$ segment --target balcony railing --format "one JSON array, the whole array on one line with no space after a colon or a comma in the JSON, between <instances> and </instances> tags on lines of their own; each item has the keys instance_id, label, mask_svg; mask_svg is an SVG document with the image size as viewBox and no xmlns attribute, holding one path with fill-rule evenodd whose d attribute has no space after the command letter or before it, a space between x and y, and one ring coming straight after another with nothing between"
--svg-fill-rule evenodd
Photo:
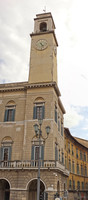
<instances>
[{"instance_id":1,"label":"balcony railing","mask_svg":"<svg viewBox=\"0 0 88 200\"><path fill-rule=\"evenodd\" d=\"M1 161L0 164L0 170L3 169L23 169L34 168L38 168L38 160L34 160L24 161L14 160L16 161ZM58 161L50 160L40 160L40 164L41 168L56 168L65 173L68 175L69 175L69 172L66 168L65 170L65 166L60 164Z\"/></svg>"}]
</instances>

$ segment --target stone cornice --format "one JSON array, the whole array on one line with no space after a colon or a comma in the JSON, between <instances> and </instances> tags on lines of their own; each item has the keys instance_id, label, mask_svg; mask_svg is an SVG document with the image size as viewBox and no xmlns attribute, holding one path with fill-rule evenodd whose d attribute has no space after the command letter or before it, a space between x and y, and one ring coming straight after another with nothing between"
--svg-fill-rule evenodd
<instances>
[{"instance_id":1,"label":"stone cornice","mask_svg":"<svg viewBox=\"0 0 88 200\"><path fill-rule=\"evenodd\" d=\"M54 88L56 93L58 97L58 102L61 109L63 113L64 114L65 114L65 110L59 97L61 96L60 90L59 89L56 83L57 82L52 82L40 83L36 83L32 84L34 83L31 84L27 82L18 82L16 83L12 83L4 84L0 84L0 93L7 92L22 91L26 91L28 89L37 88L52 87Z\"/></svg>"},{"instance_id":2,"label":"stone cornice","mask_svg":"<svg viewBox=\"0 0 88 200\"><path fill-rule=\"evenodd\" d=\"M54 88L58 96L61 96L61 94L57 85L55 82L40 83L29 84L31 83L25 82L18 82L16 83L12 83L0 84L0 92L14 91L25 90L35 88L51 87L55 87Z\"/></svg>"}]
</instances>

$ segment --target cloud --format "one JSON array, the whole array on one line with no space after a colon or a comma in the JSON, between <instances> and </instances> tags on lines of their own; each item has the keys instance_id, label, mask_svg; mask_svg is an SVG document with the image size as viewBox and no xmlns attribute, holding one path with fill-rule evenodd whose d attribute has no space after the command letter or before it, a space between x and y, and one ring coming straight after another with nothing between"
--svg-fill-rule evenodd
<instances>
[{"instance_id":1,"label":"cloud","mask_svg":"<svg viewBox=\"0 0 88 200\"><path fill-rule=\"evenodd\" d=\"M67 112L65 116L65 126L69 128L72 128L78 126L80 123L84 118L82 115L78 114L78 113L74 107L69 107Z\"/></svg>"}]
</instances>

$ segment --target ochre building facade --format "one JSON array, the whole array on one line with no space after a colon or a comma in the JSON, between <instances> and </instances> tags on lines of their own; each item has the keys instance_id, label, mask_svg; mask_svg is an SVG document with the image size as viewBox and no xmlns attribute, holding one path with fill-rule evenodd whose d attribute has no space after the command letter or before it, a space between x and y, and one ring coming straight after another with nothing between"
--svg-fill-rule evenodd
<instances>
[{"instance_id":1,"label":"ochre building facade","mask_svg":"<svg viewBox=\"0 0 88 200\"><path fill-rule=\"evenodd\" d=\"M34 20L34 31L30 34L31 38L30 63L29 74L28 82L14 83L4 84L0 84L0 200L37 200L37 183L39 163L40 158L40 200L52 200L56 198L61 199L75 200L79 199L87 199L87 189L85 194L80 193L80 196L76 196L78 191L74 192L72 189L73 180L76 180L75 184L79 181L79 177L81 177L80 182L85 185L88 181L88 174L81 176L78 174L72 172L68 165L69 159L72 161L73 158L71 153L68 152L66 146L69 140L71 144L75 142L75 147L81 148L86 155L86 161L79 161L79 166L82 162L82 166L86 166L86 171L88 170L88 166L87 153L88 147L82 146L81 143L71 136L68 129L64 129L64 118L65 110L61 101L60 98L61 95L57 83L57 50L58 44L55 33L55 26L53 18L51 13L45 13L41 14L38 14ZM39 132L35 131L34 128L37 125L39 128L39 120L42 119L41 132L39 139ZM46 127L50 128L49 134L47 134ZM74 158L74 163L78 162L78 158ZM40 150L40 157L39 154L39 148ZM71 185L71 188L68 186Z\"/></svg>"},{"instance_id":2,"label":"ochre building facade","mask_svg":"<svg viewBox=\"0 0 88 200\"><path fill-rule=\"evenodd\" d=\"M65 150L64 154L65 158L65 168L69 170L70 173L69 176L67 183L68 197L68 199L73 200L71 199L77 200L81 200L88 199L88 141L86 140L81 139L74 137L70 134L70 132L68 128L65 128L64 131L64 135L65 141L64 139Z\"/></svg>"}]
</instances>

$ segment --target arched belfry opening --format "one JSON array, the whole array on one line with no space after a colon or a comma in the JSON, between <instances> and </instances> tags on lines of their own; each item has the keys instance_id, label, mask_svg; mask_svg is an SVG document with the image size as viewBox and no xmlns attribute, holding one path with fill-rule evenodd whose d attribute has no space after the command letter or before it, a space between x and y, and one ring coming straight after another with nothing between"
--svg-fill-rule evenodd
<instances>
[{"instance_id":1,"label":"arched belfry opening","mask_svg":"<svg viewBox=\"0 0 88 200\"><path fill-rule=\"evenodd\" d=\"M4 179L0 179L0 199L3 200L10 200L10 185L8 181Z\"/></svg>"},{"instance_id":2,"label":"arched belfry opening","mask_svg":"<svg viewBox=\"0 0 88 200\"><path fill-rule=\"evenodd\" d=\"M28 200L36 200L37 198L37 179L35 179L31 181L28 185ZM40 182L40 195L42 195L42 194L45 190L45 186L43 182L41 180Z\"/></svg>"},{"instance_id":3,"label":"arched belfry opening","mask_svg":"<svg viewBox=\"0 0 88 200\"><path fill-rule=\"evenodd\" d=\"M40 24L40 31L43 32L47 31L47 23L43 22L41 23Z\"/></svg>"}]
</instances>

